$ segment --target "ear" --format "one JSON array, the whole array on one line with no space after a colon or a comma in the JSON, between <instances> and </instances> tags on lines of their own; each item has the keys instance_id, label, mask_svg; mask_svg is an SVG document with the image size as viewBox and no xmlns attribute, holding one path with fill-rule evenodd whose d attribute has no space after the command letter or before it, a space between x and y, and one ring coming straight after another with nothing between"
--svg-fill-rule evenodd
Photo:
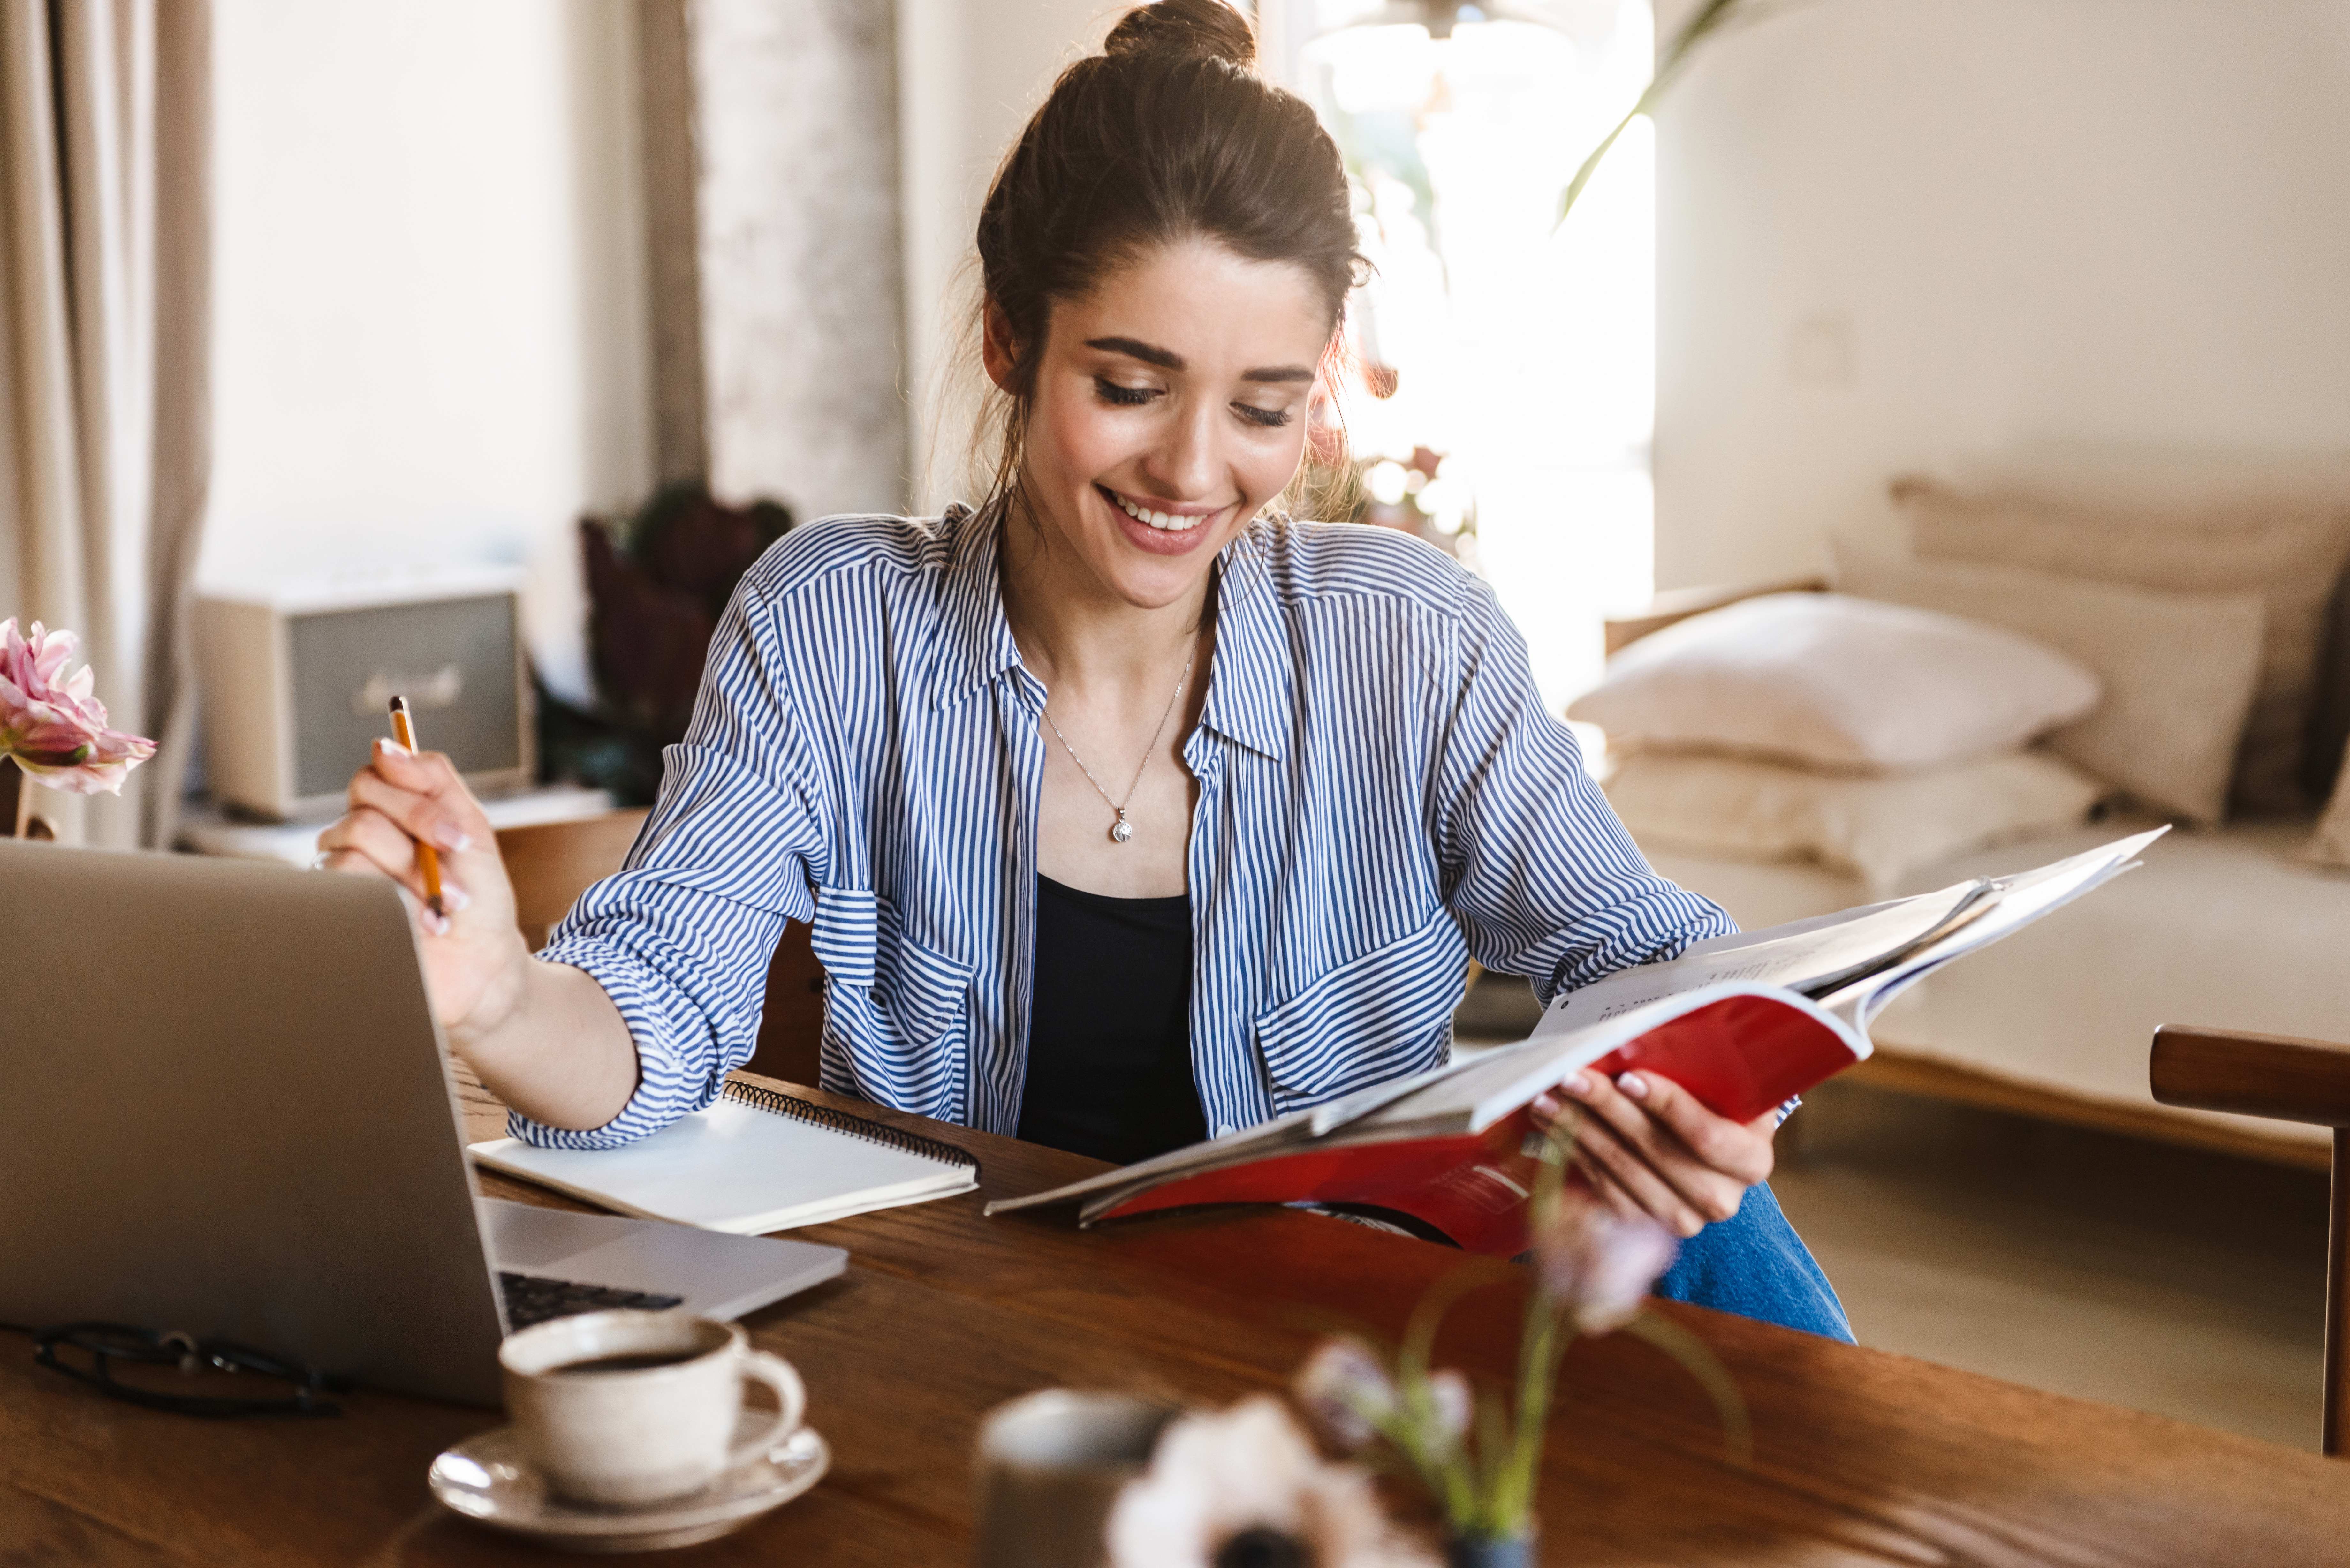
<instances>
[{"instance_id":1,"label":"ear","mask_svg":"<svg viewBox=\"0 0 2350 1568\"><path fill-rule=\"evenodd\" d=\"M992 382L1006 393L1015 392L1014 379L1018 358L1015 342L1008 317L993 296L989 296L983 302L983 364Z\"/></svg>"}]
</instances>

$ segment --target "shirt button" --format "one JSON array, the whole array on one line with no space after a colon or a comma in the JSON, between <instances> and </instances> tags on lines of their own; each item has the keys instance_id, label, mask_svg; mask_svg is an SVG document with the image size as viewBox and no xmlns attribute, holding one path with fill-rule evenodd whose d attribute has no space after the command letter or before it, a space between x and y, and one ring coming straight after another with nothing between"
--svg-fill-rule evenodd
<instances>
[{"instance_id":1,"label":"shirt button","mask_svg":"<svg viewBox=\"0 0 2350 1568\"><path fill-rule=\"evenodd\" d=\"M1228 1136L1234 1130L1230 1125L1220 1123L1213 1127L1213 1136L1220 1137Z\"/></svg>"}]
</instances>

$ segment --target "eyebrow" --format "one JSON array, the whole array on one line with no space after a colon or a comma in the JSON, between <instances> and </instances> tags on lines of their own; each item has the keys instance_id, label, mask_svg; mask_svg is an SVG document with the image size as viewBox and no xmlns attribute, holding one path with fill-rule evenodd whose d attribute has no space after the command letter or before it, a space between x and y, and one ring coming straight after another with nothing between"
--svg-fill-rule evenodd
<instances>
[{"instance_id":1,"label":"eyebrow","mask_svg":"<svg viewBox=\"0 0 2350 1568\"><path fill-rule=\"evenodd\" d=\"M1128 357L1164 369L1180 372L1187 368L1187 361L1173 351L1125 337L1107 337L1087 340L1086 347ZM1242 373L1241 380L1256 383L1311 382L1315 378L1312 368L1301 366L1255 367Z\"/></svg>"}]
</instances>

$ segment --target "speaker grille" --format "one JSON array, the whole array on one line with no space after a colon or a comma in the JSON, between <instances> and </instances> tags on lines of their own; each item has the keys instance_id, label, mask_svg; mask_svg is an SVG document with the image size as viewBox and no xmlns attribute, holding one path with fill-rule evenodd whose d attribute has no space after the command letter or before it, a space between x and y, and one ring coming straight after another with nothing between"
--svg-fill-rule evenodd
<instances>
[{"instance_id":1,"label":"speaker grille","mask_svg":"<svg viewBox=\"0 0 2350 1568\"><path fill-rule=\"evenodd\" d=\"M294 616L288 623L297 794L303 796L340 794L352 774L365 763L372 740L390 733L386 704L393 693L408 696L424 747L447 753L463 774L478 774L524 766L515 651L515 600L511 595L494 596Z\"/></svg>"}]
</instances>

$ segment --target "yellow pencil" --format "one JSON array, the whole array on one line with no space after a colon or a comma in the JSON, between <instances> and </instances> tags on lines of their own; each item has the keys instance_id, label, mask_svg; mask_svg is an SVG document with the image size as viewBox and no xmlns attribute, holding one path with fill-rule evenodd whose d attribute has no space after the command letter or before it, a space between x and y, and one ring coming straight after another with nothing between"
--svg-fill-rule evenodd
<instances>
[{"instance_id":1,"label":"yellow pencil","mask_svg":"<svg viewBox=\"0 0 2350 1568\"><path fill-rule=\"evenodd\" d=\"M435 915L445 919L437 853L430 844L418 839L416 849L420 867L427 892L427 905ZM418 754L419 749L412 720L405 696L393 696L389 705L395 740L411 754Z\"/></svg>"}]
</instances>

